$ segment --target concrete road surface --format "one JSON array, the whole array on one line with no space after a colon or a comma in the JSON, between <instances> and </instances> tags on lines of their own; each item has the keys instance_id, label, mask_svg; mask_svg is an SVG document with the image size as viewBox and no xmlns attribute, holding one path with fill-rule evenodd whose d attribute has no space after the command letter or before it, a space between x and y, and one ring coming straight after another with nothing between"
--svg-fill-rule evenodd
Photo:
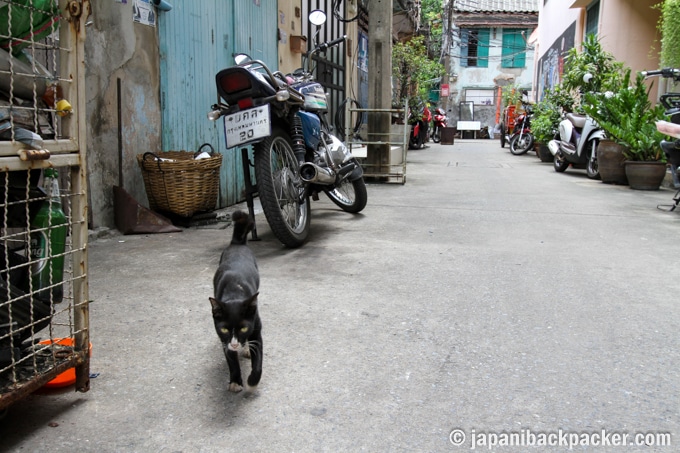
<instances>
[{"instance_id":1,"label":"concrete road surface","mask_svg":"<svg viewBox=\"0 0 680 453\"><path fill-rule=\"evenodd\" d=\"M359 216L342 212L326 198L313 203L311 238L301 249L286 250L273 237L262 214L256 215L261 241L250 243L259 261L261 276L260 310L264 325L264 374L256 393L229 393L227 367L212 321L208 299L220 252L230 239L232 228L223 223L170 234L102 237L90 243L91 340L93 344L91 392L82 394L66 391L33 395L12 406L0 426L0 450L26 452L358 452L569 451L654 452L679 451L680 439L680 213L659 211L656 204L669 203L674 191L643 192L587 179L582 169L559 174L532 153L514 157L496 141L459 140L453 145L434 145L409 153L406 185L369 184L369 204Z\"/></svg>"}]
</instances>

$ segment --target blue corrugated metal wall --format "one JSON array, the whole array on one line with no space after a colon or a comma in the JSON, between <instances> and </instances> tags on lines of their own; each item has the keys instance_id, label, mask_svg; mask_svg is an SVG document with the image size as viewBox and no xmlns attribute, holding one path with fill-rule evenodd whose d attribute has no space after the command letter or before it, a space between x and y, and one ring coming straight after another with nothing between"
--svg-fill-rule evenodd
<instances>
[{"instance_id":1,"label":"blue corrugated metal wall","mask_svg":"<svg viewBox=\"0 0 680 453\"><path fill-rule=\"evenodd\" d=\"M224 156L221 172L219 207L225 207L244 200L244 186L240 150L226 148L222 121L210 122L206 115L212 105L218 101L215 85L215 74L220 70L233 64L233 52L245 52L277 69L277 2L273 0L172 0L172 11L159 13L160 65L162 122L162 141L164 150L195 150L204 143L210 143Z\"/></svg>"}]
</instances>

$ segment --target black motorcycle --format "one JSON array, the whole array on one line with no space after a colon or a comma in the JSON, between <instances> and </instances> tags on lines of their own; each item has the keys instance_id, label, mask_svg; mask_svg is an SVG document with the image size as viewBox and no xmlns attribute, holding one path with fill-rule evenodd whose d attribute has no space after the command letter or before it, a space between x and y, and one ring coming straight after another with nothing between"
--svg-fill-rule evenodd
<instances>
[{"instance_id":1,"label":"black motorcycle","mask_svg":"<svg viewBox=\"0 0 680 453\"><path fill-rule=\"evenodd\" d=\"M674 188L678 190L674 196L672 205L662 205L656 206L660 209L674 211L680 203L680 97L680 93L665 93L660 96L660 102L665 108L670 121L658 121L656 124L658 130L672 138L671 140L662 140L660 145L666 156L670 167ZM666 68L657 70L641 72L645 77L658 76L665 78L670 78L676 82L680 81L680 69L674 68Z\"/></svg>"},{"instance_id":2,"label":"black motorcycle","mask_svg":"<svg viewBox=\"0 0 680 453\"><path fill-rule=\"evenodd\" d=\"M298 247L306 241L309 233L311 215L309 197L316 197L318 192L323 192L338 206L346 212L359 213L367 204L367 194L362 167L340 140L331 133L331 128L326 118L328 106L325 90L313 77L308 67L313 54L324 51L345 41L344 37L317 45L305 55L305 67L287 75L269 69L264 62L252 59L246 54L235 55L236 65L218 72L216 76L217 91L223 102L213 105L208 117L213 121L223 116L227 147L231 148L253 143L255 173L260 201L267 220L275 236L287 247ZM310 12L310 21L318 27L325 22L326 14L319 10Z\"/></svg>"}]
</instances>

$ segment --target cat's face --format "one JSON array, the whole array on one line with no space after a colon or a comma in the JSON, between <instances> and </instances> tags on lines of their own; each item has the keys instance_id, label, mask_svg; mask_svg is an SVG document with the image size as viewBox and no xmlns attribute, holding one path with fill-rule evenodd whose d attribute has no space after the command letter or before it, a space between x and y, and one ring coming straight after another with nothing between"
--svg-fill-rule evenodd
<instances>
[{"instance_id":1,"label":"cat's face","mask_svg":"<svg viewBox=\"0 0 680 453\"><path fill-rule=\"evenodd\" d=\"M213 309L213 318L216 331L223 344L233 351L238 351L243 347L254 330L257 312L256 300L257 294L251 298L242 302L232 302L222 303L210 298Z\"/></svg>"}]
</instances>

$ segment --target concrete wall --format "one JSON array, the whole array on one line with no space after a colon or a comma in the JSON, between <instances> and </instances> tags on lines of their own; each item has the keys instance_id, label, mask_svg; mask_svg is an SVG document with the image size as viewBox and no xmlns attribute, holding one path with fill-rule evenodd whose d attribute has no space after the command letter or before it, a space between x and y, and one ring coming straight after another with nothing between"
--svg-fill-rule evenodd
<instances>
[{"instance_id":1,"label":"concrete wall","mask_svg":"<svg viewBox=\"0 0 680 453\"><path fill-rule=\"evenodd\" d=\"M91 3L92 8L91 25L87 28L86 53L87 116L88 120L88 167L90 218L90 227L114 227L112 186L120 184L119 164L123 174L123 187L141 203L146 204L146 195L140 171L135 157L137 153L147 151L159 152L161 148L161 119L159 93L159 48L156 28L133 22L132 2L125 3L96 1ZM121 82L121 103L118 102L118 78ZM119 107L122 112L122 120L119 125L118 116ZM120 131L121 140L117 139Z\"/></svg>"}]
</instances>

